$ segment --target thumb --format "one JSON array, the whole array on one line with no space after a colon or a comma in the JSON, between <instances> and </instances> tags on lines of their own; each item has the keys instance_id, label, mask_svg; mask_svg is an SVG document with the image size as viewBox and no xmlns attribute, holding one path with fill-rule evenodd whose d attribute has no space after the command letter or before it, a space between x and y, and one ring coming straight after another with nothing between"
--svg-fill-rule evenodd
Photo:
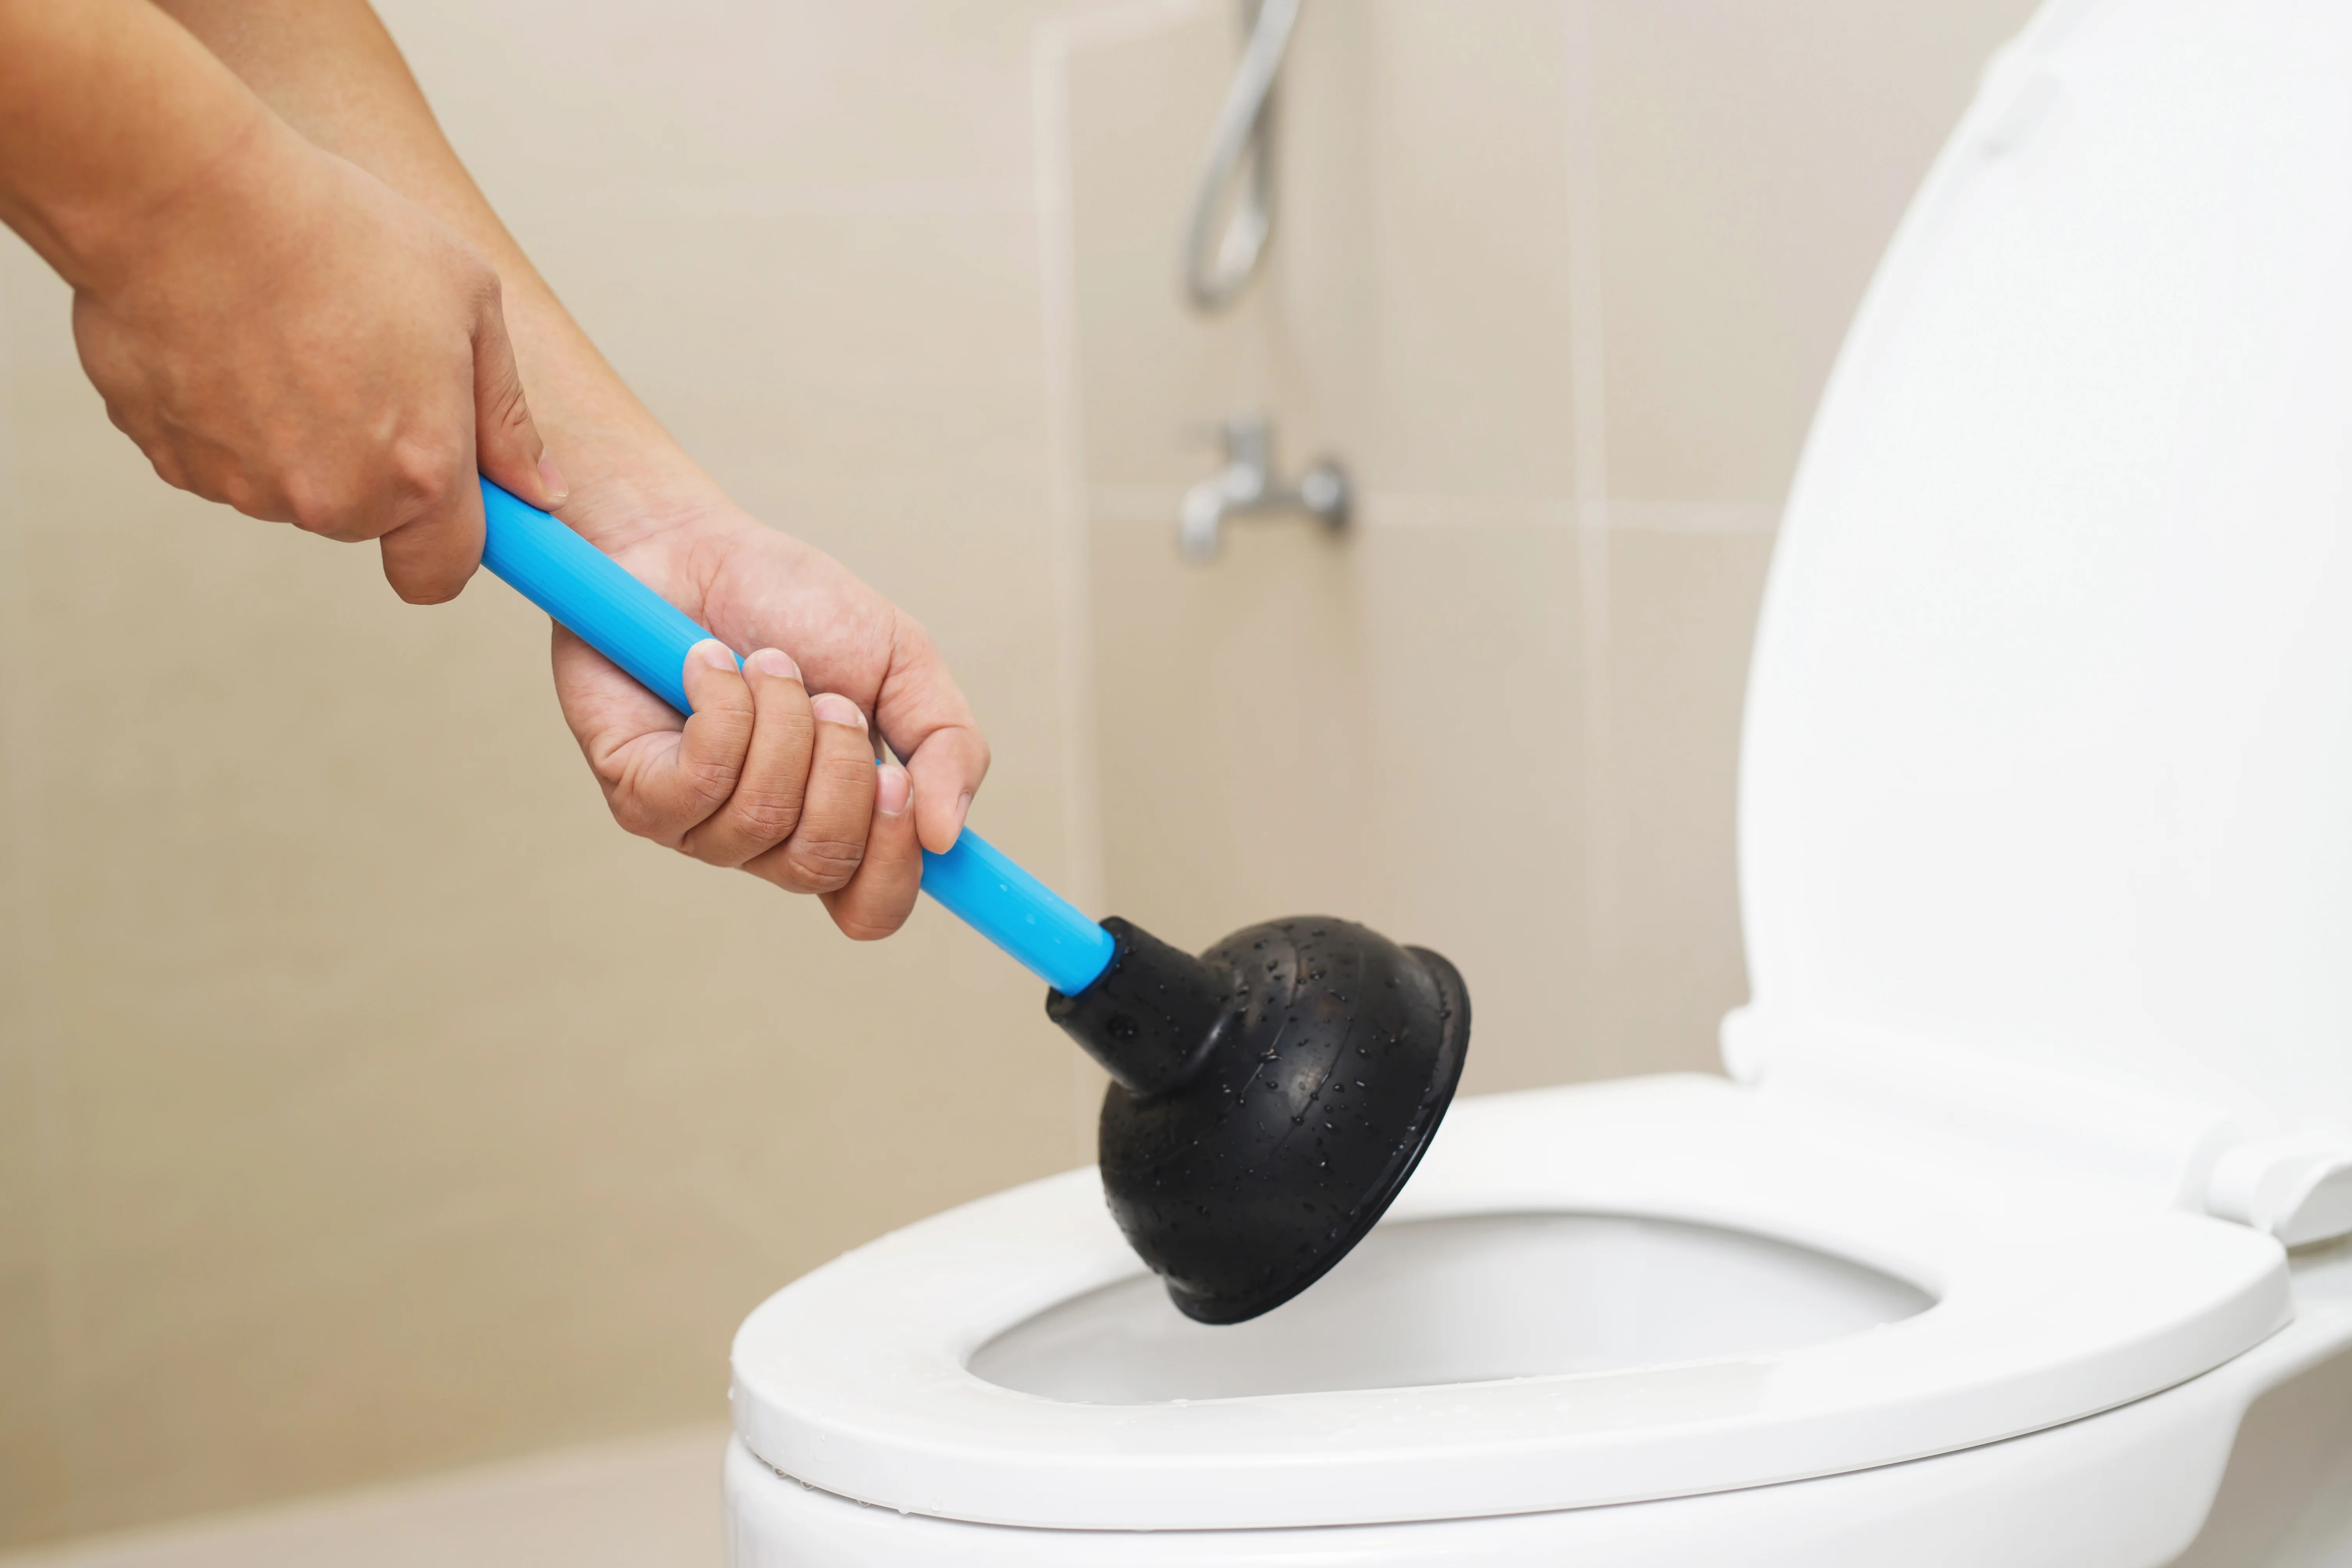
<instances>
[{"instance_id":1,"label":"thumb","mask_svg":"<svg viewBox=\"0 0 2352 1568\"><path fill-rule=\"evenodd\" d=\"M477 467L481 474L532 505L552 511L568 498L568 486L545 449L529 408L513 351L498 299L493 294L478 315L473 337L476 415Z\"/></svg>"}]
</instances>

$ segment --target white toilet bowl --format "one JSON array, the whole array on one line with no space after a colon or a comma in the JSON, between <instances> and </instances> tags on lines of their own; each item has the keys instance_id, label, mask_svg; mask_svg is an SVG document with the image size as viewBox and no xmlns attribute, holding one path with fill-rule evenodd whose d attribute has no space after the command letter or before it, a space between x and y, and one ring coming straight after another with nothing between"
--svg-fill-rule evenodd
<instances>
[{"instance_id":1,"label":"white toilet bowl","mask_svg":"<svg viewBox=\"0 0 2352 1568\"><path fill-rule=\"evenodd\" d=\"M1680 1563L2318 1564L2352 1563L2352 9L2289 0L2059 0L1996 63L1883 264L1825 397L1790 504L1759 635L1743 751L1740 870L1755 1003L1726 1022L1726 1079L1640 1079L1462 1101L1389 1219L1320 1286L1255 1323L1212 1330L1180 1318L1122 1244L1087 1171L1004 1193L889 1236L800 1280L757 1310L737 1338L729 1514L736 1563Z\"/></svg>"},{"instance_id":2,"label":"white toilet bowl","mask_svg":"<svg viewBox=\"0 0 2352 1568\"><path fill-rule=\"evenodd\" d=\"M2331 1520L2327 1501L2352 1482L2352 1245L2313 1247L2294 1260L2248 1226L2139 1205L2106 1186L1773 1092L1679 1076L1466 1100L1382 1229L1298 1303L1240 1329L1206 1329L1177 1315L1105 1215L1091 1171L1072 1172L935 1217L846 1256L763 1304L739 1335L728 1510L737 1565L965 1563L1991 1563L2074 1568L2169 1563L2206 1527L2245 1411L2272 1390L2312 1384L2324 1416L2293 1428L2258 1467L2270 1489L2251 1526L2288 1535L2309 1516L2324 1527L2303 1557L2215 1556L2213 1563L2352 1561L2352 1500Z\"/></svg>"}]
</instances>

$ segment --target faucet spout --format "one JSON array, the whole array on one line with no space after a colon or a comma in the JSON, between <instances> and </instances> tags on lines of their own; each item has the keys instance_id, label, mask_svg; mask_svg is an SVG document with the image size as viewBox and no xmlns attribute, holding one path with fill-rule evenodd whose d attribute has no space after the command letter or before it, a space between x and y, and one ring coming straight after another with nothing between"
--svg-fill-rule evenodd
<instances>
[{"instance_id":1,"label":"faucet spout","mask_svg":"<svg viewBox=\"0 0 2352 1568\"><path fill-rule=\"evenodd\" d=\"M1306 472L1296 484L1281 484L1275 478L1271 426L1260 416L1238 416L1225 421L1221 432L1226 464L1221 472L1189 488L1181 511L1180 547L1186 558L1203 563L1216 556L1226 522L1235 518L1286 512L1304 512L1335 533L1348 524L1352 497L1346 473L1336 461L1326 458Z\"/></svg>"}]
</instances>

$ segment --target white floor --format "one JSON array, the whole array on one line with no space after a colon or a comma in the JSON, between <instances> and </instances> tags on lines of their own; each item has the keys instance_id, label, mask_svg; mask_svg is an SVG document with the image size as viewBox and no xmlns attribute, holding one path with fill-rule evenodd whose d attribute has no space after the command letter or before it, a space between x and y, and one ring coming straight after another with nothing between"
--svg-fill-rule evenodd
<instances>
[{"instance_id":1,"label":"white floor","mask_svg":"<svg viewBox=\"0 0 2352 1568\"><path fill-rule=\"evenodd\" d=\"M718 1568L722 1560L720 1474L727 1431L722 1426L542 1456L414 1482L23 1554L0 1555L0 1568L647 1568L647 1564Z\"/></svg>"}]
</instances>

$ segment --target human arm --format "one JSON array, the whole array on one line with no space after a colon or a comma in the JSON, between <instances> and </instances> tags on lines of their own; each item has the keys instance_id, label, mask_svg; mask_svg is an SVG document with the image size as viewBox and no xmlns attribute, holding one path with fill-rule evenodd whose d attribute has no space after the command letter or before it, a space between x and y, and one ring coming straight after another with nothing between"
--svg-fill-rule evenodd
<instances>
[{"instance_id":1,"label":"human arm","mask_svg":"<svg viewBox=\"0 0 2352 1568\"><path fill-rule=\"evenodd\" d=\"M76 343L110 413L167 481L247 512L341 540L380 540L386 574L404 598L428 603L455 595L478 561L482 528L476 465L528 500L559 500L562 482L543 458L503 327L496 271L454 230L374 178L299 137L186 29L142 0L0 0L0 214L73 288Z\"/></svg>"},{"instance_id":2,"label":"human arm","mask_svg":"<svg viewBox=\"0 0 2352 1568\"><path fill-rule=\"evenodd\" d=\"M553 650L559 699L615 816L627 828L719 865L740 865L784 887L823 894L836 921L854 936L883 935L905 919L920 878L919 846L950 847L988 763L986 743L924 630L819 551L750 519L693 463L605 363L505 229L447 143L391 39L360 0L166 0L167 7L303 137L379 176L461 234L499 269L508 321L538 421L572 483L561 517L751 660L747 678L711 666L688 668L688 692L698 710L684 725L658 700L559 628ZM907 767L873 767L869 718Z\"/></svg>"}]
</instances>

